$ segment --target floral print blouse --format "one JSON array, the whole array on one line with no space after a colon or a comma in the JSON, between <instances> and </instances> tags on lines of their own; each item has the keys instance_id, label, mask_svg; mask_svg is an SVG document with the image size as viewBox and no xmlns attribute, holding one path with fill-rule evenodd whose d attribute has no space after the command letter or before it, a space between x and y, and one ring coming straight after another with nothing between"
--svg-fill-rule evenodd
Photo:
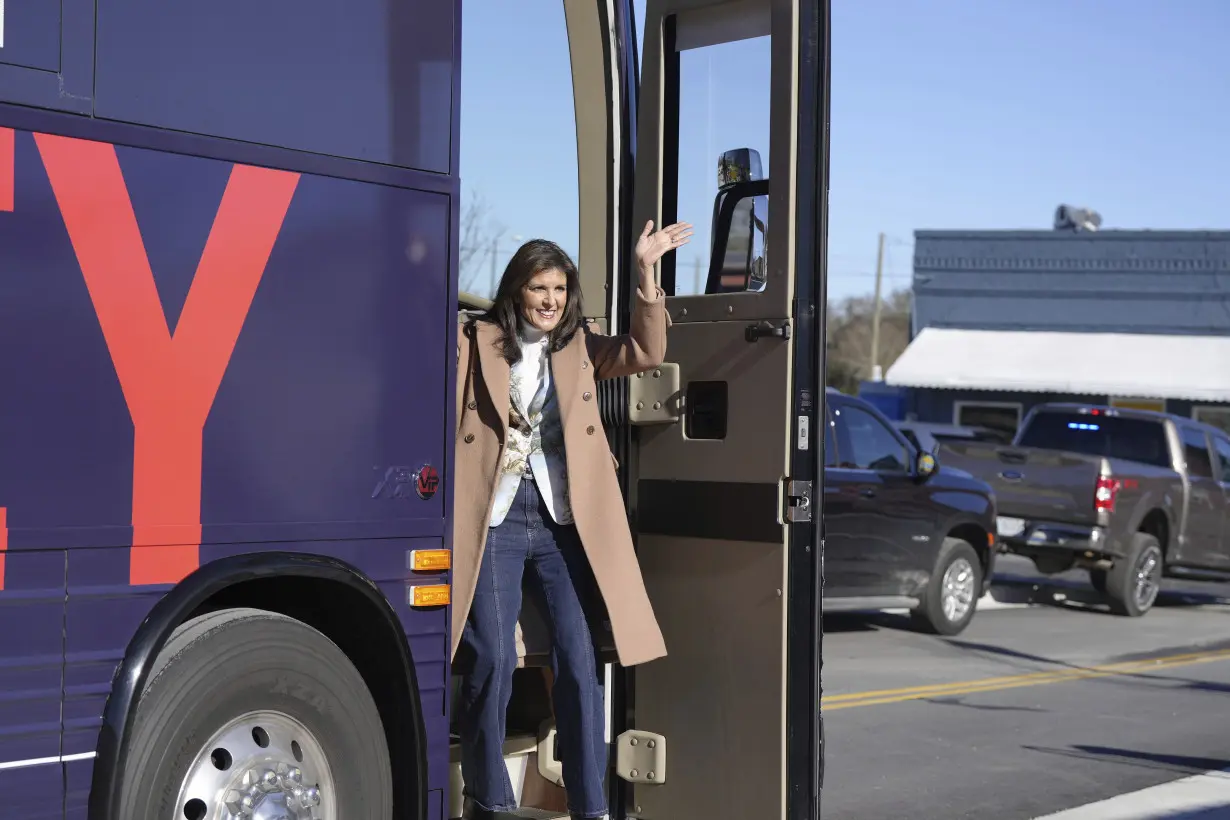
<instances>
[{"instance_id":1,"label":"floral print blouse","mask_svg":"<svg viewBox=\"0 0 1230 820\"><path fill-rule=\"evenodd\" d=\"M551 374L547 337L539 331L523 329L520 342L522 358L510 371L510 407L507 442L502 462L489 526L494 527L502 523L516 496L520 482L530 473L554 521L561 524L573 523L569 497L563 431L558 402Z\"/></svg>"}]
</instances>

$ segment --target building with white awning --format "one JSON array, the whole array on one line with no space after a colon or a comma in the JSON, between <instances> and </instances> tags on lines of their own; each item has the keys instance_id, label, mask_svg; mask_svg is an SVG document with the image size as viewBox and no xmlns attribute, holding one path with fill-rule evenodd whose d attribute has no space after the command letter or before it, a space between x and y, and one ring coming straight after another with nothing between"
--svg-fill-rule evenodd
<instances>
[{"instance_id":1,"label":"building with white awning","mask_svg":"<svg viewBox=\"0 0 1230 820\"><path fill-rule=\"evenodd\" d=\"M1012 429L1033 405L1054 401L1096 402L1179 413L1230 429L1230 232L1226 231L919 231L915 232L913 341L885 375L885 384L904 390L904 414L919 420Z\"/></svg>"}]
</instances>

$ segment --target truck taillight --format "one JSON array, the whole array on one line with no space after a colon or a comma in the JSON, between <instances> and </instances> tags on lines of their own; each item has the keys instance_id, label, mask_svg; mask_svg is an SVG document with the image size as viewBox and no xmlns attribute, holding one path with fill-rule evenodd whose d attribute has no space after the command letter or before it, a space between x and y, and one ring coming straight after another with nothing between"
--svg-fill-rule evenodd
<instances>
[{"instance_id":1,"label":"truck taillight","mask_svg":"<svg viewBox=\"0 0 1230 820\"><path fill-rule=\"evenodd\" d=\"M1114 511L1116 497L1121 485L1121 481L1105 476L1098 476L1095 487L1095 511L1100 512L1104 511L1109 513Z\"/></svg>"}]
</instances>

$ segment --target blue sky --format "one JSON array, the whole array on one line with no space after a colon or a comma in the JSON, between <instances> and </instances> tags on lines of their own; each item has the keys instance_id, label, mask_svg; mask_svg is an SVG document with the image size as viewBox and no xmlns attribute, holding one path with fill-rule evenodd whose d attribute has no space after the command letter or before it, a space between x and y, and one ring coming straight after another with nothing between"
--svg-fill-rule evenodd
<instances>
[{"instance_id":1,"label":"blue sky","mask_svg":"<svg viewBox=\"0 0 1230 820\"><path fill-rule=\"evenodd\" d=\"M1055 206L1062 202L1097 208L1107 228L1226 228L1230 186L1230 108L1223 101L1230 84L1230 50L1223 46L1230 27L1230 4L1213 0L834 0L829 265L831 298L867 293L873 286L877 232L888 234L887 287L908 286L913 230L933 228L1049 228ZM499 267L515 247L511 237L546 236L576 250L575 144L562 8L550 0L468 0L463 4L462 179L468 197L476 190L488 205L490 224L505 232ZM697 223L703 246L710 216L714 161L722 149L751 145L767 157L768 40L763 38L684 54L680 215ZM695 243L680 259L681 282L697 254ZM638 23L643 19L643 0L636 0Z\"/></svg>"}]
</instances>

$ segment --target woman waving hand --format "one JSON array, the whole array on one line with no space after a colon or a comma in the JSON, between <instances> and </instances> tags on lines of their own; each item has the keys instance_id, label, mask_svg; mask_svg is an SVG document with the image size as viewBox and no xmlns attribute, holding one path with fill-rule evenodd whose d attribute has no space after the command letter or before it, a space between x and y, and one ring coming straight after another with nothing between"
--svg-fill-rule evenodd
<instances>
[{"instance_id":1,"label":"woman waving hand","mask_svg":"<svg viewBox=\"0 0 1230 820\"><path fill-rule=\"evenodd\" d=\"M649 221L634 247L639 283L628 335L602 336L584 321L578 272L570 257L553 242L532 239L515 252L502 277L491 310L459 329L454 540L452 654L464 653L467 668L457 705L468 816L475 818L516 807L503 756L505 719L517 657L514 633L521 609L523 577L528 569L531 590L540 595L553 638L555 681L552 691L569 812L577 819L606 816L607 746L604 737L604 699L592 627L608 620L622 666L630 666L665 656L666 650L641 578L614 465L602 428L595 381L647 371L664 361L668 324L664 295L654 282L654 266L666 254L689 242L692 226L682 222L655 231Z\"/></svg>"}]
</instances>

